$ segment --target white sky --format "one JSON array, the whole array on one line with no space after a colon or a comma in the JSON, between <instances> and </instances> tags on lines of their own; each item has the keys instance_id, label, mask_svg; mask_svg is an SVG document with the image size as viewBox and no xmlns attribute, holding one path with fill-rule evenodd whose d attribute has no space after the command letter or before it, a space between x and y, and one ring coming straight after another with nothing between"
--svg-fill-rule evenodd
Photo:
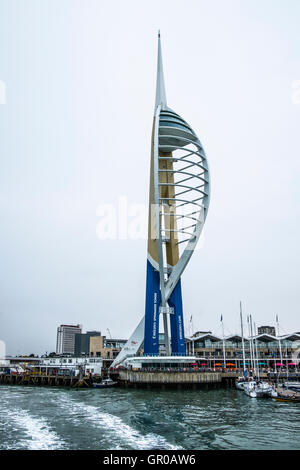
<instances>
[{"instance_id":1,"label":"white sky","mask_svg":"<svg viewBox=\"0 0 300 470\"><path fill-rule=\"evenodd\" d=\"M245 315L251 313L257 325L275 323L275 314L279 316L282 332L300 331L299 312L299 217L300 175L299 140L300 101L296 82L300 80L300 2L296 0L194 0L133 1L71 0L0 0L0 80L6 84L6 104L0 104L0 202L1 220L0 243L0 337L7 345L7 354L55 351L56 329L60 323L81 323L85 329L110 330L113 337L128 337L144 313L146 240L100 240L97 236L97 208L102 204L117 205L120 197L127 197L129 204L148 204L148 193L151 131L155 93L157 30L161 30L168 105L192 125L205 148L211 171L211 203L201 247L194 255L183 276L184 313L187 320L193 315L194 329L211 330L220 334L220 317L223 313L226 334L239 331L239 300L243 301Z\"/></svg>"}]
</instances>

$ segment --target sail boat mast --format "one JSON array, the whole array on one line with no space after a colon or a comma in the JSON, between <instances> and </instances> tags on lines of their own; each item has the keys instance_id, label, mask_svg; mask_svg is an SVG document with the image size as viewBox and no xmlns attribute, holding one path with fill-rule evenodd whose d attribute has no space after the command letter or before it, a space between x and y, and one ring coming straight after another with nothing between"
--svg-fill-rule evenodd
<instances>
[{"instance_id":1,"label":"sail boat mast","mask_svg":"<svg viewBox=\"0 0 300 470\"><path fill-rule=\"evenodd\" d=\"M246 376L247 374L246 368L245 355L245 347L244 340L243 323L242 308L242 304L240 300L240 311L241 329L242 342L243 360L243 375Z\"/></svg>"},{"instance_id":2,"label":"sail boat mast","mask_svg":"<svg viewBox=\"0 0 300 470\"><path fill-rule=\"evenodd\" d=\"M250 364L252 371L253 369L253 359L252 350L251 333L250 322L250 318L251 317L247 316L248 328L249 341L250 357Z\"/></svg>"},{"instance_id":3,"label":"sail boat mast","mask_svg":"<svg viewBox=\"0 0 300 470\"><path fill-rule=\"evenodd\" d=\"M224 367L224 371L226 368L226 360L225 343L224 327L223 320L223 316L221 315L222 330L223 342L223 355Z\"/></svg>"},{"instance_id":4,"label":"sail boat mast","mask_svg":"<svg viewBox=\"0 0 300 470\"><path fill-rule=\"evenodd\" d=\"M253 333L253 331L252 316L250 313L250 328L251 336L252 350L253 360L254 374L256 377L256 365L255 352L254 348Z\"/></svg>"},{"instance_id":5,"label":"sail boat mast","mask_svg":"<svg viewBox=\"0 0 300 470\"><path fill-rule=\"evenodd\" d=\"M257 342L257 338L255 338L255 344L256 356L257 370L258 378L260 378L260 373L258 359L258 353ZM254 327L255 337L256 335L256 325L254 321Z\"/></svg>"},{"instance_id":6,"label":"sail boat mast","mask_svg":"<svg viewBox=\"0 0 300 470\"><path fill-rule=\"evenodd\" d=\"M279 346L280 354L280 361L282 365L283 363L282 350L280 337L280 333L279 324L278 315L276 315L277 330L277 334ZM280 366L280 370L281 372L281 367L283 366ZM288 366L287 369L288 371Z\"/></svg>"}]
</instances>

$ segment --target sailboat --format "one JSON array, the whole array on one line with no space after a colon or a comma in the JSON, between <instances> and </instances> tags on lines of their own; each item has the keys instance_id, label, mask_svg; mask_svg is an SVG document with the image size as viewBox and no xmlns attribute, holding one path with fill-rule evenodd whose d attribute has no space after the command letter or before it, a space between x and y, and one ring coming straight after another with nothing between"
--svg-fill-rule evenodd
<instances>
[{"instance_id":1,"label":"sailboat","mask_svg":"<svg viewBox=\"0 0 300 470\"><path fill-rule=\"evenodd\" d=\"M243 324L242 307L242 303L240 301L240 311L241 331L242 342L243 362L243 376L237 379L235 384L237 389L243 391L244 389L244 385L251 382L251 380L247 375L245 353L244 337Z\"/></svg>"},{"instance_id":2,"label":"sailboat","mask_svg":"<svg viewBox=\"0 0 300 470\"><path fill-rule=\"evenodd\" d=\"M244 392L249 396L252 398L259 398L275 396L273 394L273 389L272 385L271 385L266 382L260 381L253 381L248 383L244 385Z\"/></svg>"},{"instance_id":3,"label":"sailboat","mask_svg":"<svg viewBox=\"0 0 300 470\"><path fill-rule=\"evenodd\" d=\"M274 396L274 393L276 393L273 388L269 383L260 380L260 376L259 367L256 368L255 364L258 363L257 338L254 345L253 334L252 316L250 314L250 327L251 337L250 335L251 348L253 355L254 372L257 373L257 379L247 383L245 383L243 389L246 395L250 396L252 398L256 398L269 397Z\"/></svg>"}]
</instances>

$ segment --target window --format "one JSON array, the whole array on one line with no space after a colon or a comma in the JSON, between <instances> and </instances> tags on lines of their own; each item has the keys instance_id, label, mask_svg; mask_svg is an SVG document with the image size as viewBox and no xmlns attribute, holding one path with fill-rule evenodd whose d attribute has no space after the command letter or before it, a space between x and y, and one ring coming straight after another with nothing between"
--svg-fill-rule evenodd
<instances>
[{"instance_id":1,"label":"window","mask_svg":"<svg viewBox=\"0 0 300 470\"><path fill-rule=\"evenodd\" d=\"M160 127L173 127L182 129L186 131L187 132L192 133L192 131L186 126L181 123L179 125L178 121L172 122L173 121L160 120Z\"/></svg>"}]
</instances>

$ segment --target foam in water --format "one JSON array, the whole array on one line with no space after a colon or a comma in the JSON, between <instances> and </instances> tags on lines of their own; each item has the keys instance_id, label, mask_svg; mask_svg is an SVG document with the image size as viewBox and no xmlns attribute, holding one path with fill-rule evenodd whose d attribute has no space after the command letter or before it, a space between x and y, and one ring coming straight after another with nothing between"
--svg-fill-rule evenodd
<instances>
[{"instance_id":1,"label":"foam in water","mask_svg":"<svg viewBox=\"0 0 300 470\"><path fill-rule=\"evenodd\" d=\"M143 435L132 427L124 423L119 417L106 413L101 412L94 406L86 404L82 402L76 402L70 399L61 400L61 404L68 407L72 407L73 413L80 413L80 418L83 418L95 426L105 428L107 433L111 433L116 436L134 449L138 450L155 449L166 449L171 450L182 449L182 447L172 445L162 436L152 433L150 433Z\"/></svg>"},{"instance_id":2,"label":"foam in water","mask_svg":"<svg viewBox=\"0 0 300 470\"><path fill-rule=\"evenodd\" d=\"M24 448L30 450L51 450L65 448L64 443L56 433L48 427L47 421L43 417L37 418L30 415L26 410L13 408L9 413L9 418L14 421L15 425L22 429L24 433L28 436L28 438L20 440L15 448Z\"/></svg>"}]
</instances>

